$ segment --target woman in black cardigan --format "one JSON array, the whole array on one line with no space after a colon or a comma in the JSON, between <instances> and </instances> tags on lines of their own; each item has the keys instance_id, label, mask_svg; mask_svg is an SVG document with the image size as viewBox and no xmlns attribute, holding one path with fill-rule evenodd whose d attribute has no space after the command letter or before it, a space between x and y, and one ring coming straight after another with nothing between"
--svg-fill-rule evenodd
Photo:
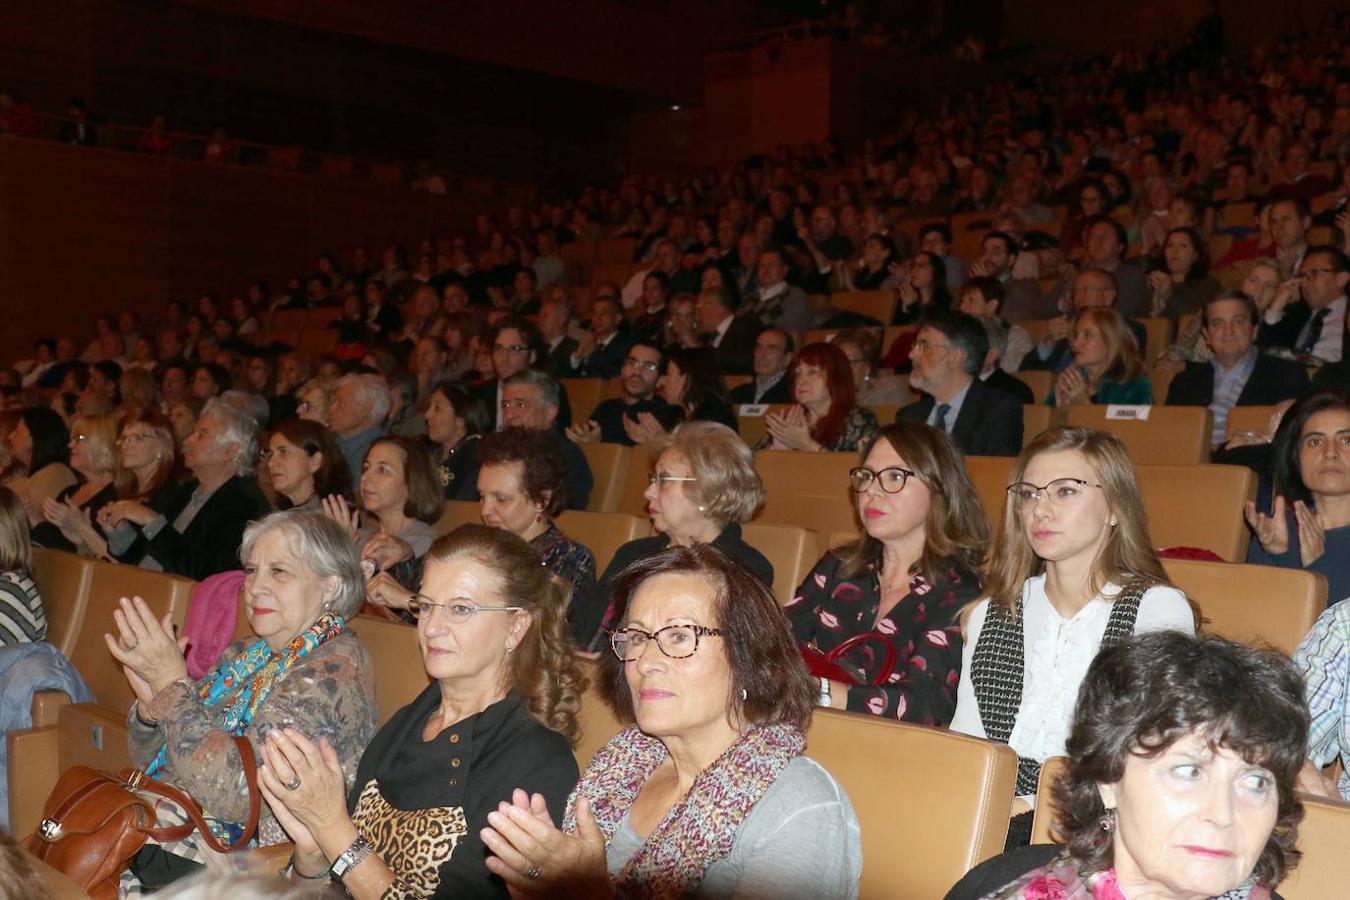
<instances>
[{"instance_id":1,"label":"woman in black cardigan","mask_svg":"<svg viewBox=\"0 0 1350 900\"><path fill-rule=\"evenodd\" d=\"M774 570L767 558L742 540L739 522L748 521L763 500L763 484L753 465L753 454L735 432L723 425L707 421L694 421L681 425L656 451L656 461L645 496L656 536L630 541L619 548L590 595L572 606L572 628L579 647L593 652L606 646L606 630L611 626L613 581L629 564L673 545L712 544L771 587Z\"/></svg>"}]
</instances>

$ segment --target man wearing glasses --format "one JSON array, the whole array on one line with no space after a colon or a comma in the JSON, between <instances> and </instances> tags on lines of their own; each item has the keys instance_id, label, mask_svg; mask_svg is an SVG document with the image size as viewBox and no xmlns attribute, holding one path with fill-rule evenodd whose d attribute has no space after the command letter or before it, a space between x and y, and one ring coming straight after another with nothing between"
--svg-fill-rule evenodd
<instances>
[{"instance_id":1,"label":"man wearing glasses","mask_svg":"<svg viewBox=\"0 0 1350 900\"><path fill-rule=\"evenodd\" d=\"M1257 341L1261 347L1284 347L1329 363L1339 362L1343 355L1347 300L1346 291L1350 276L1350 262L1342 251L1332 246L1308 247L1296 277L1282 284L1263 318Z\"/></svg>"},{"instance_id":2,"label":"man wearing glasses","mask_svg":"<svg viewBox=\"0 0 1350 900\"><path fill-rule=\"evenodd\" d=\"M664 361L662 351L650 344L638 342L630 347L621 370L622 397L605 400L596 407L589 421L566 429L567 436L576 443L616 443L632 446L633 442L624 426L625 417L636 424L640 414L645 412L655 417L666 430L674 428L681 418L680 411L655 393Z\"/></svg>"},{"instance_id":3,"label":"man wearing glasses","mask_svg":"<svg viewBox=\"0 0 1350 900\"><path fill-rule=\"evenodd\" d=\"M473 387L490 409L496 410L495 427L499 429L506 424L503 412L506 382L515 375L533 368L537 358L537 348L543 344L535 325L523 317L508 315L500 320L487 337L492 350L494 377L480 382ZM562 391L558 401L557 422L559 429L571 423L571 412L566 393Z\"/></svg>"},{"instance_id":4,"label":"man wearing glasses","mask_svg":"<svg viewBox=\"0 0 1350 900\"><path fill-rule=\"evenodd\" d=\"M586 509L594 480L588 461L579 447L563 435L556 423L561 398L566 396L559 384L543 372L528 368L511 376L504 386L501 412L503 427L521 427L545 431L554 439L563 459L568 505L570 509Z\"/></svg>"}]
</instances>

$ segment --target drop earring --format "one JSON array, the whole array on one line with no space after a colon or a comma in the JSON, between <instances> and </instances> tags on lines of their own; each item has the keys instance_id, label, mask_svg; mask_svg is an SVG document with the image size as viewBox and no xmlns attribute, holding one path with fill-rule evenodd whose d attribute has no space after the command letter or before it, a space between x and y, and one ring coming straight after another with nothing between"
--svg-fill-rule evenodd
<instances>
[{"instance_id":1,"label":"drop earring","mask_svg":"<svg viewBox=\"0 0 1350 900\"><path fill-rule=\"evenodd\" d=\"M1101 831L1109 835L1115 830L1116 824L1116 809L1106 809L1099 821L1099 826Z\"/></svg>"}]
</instances>

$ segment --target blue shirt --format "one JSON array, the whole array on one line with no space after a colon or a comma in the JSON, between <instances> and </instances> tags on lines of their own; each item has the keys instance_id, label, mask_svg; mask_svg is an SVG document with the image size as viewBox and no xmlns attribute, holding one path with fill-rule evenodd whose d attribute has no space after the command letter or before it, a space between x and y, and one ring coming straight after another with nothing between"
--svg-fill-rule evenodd
<instances>
[{"instance_id":1,"label":"blue shirt","mask_svg":"<svg viewBox=\"0 0 1350 900\"><path fill-rule=\"evenodd\" d=\"M384 435L384 430L382 426L376 426L348 437L339 436L337 440L338 446L346 461L353 480L352 488L354 494L359 494L362 464L369 448L376 440Z\"/></svg>"},{"instance_id":2,"label":"blue shirt","mask_svg":"<svg viewBox=\"0 0 1350 900\"><path fill-rule=\"evenodd\" d=\"M1237 402L1253 370L1260 351L1253 345L1232 367L1225 369L1217 359L1211 359L1210 363L1214 370L1214 376L1212 400L1209 408L1213 414L1213 431L1211 441L1212 445L1217 446L1225 441L1226 434L1226 421L1230 410Z\"/></svg>"}]
</instances>

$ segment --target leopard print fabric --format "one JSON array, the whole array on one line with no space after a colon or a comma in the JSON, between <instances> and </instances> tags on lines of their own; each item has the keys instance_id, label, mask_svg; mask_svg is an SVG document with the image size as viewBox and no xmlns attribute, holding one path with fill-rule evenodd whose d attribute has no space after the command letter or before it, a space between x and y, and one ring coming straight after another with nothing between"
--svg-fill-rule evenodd
<instances>
[{"instance_id":1,"label":"leopard print fabric","mask_svg":"<svg viewBox=\"0 0 1350 900\"><path fill-rule=\"evenodd\" d=\"M400 810L389 804L380 793L377 780L372 779L363 787L352 819L357 828L371 843L382 860L395 875L395 883L381 896L387 900L416 900L429 897L437 890L440 867L450 860L458 844L469 832L462 807L438 807L409 811Z\"/></svg>"}]
</instances>

